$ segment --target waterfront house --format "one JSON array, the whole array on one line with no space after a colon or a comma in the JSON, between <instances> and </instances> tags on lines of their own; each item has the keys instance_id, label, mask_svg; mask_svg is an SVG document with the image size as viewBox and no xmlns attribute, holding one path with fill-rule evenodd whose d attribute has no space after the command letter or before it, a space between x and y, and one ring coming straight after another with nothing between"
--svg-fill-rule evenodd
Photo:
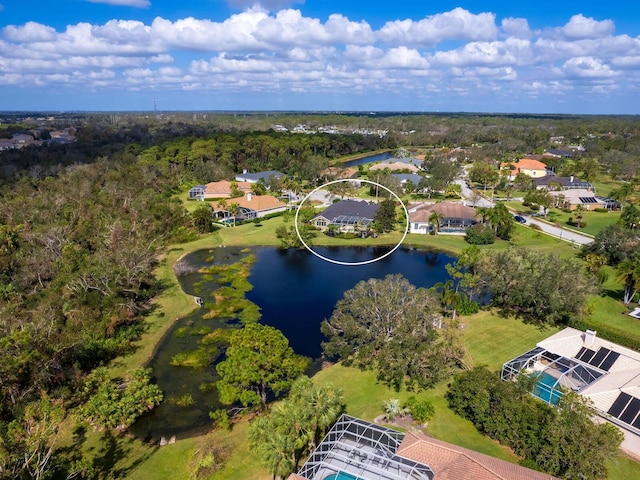
<instances>
[{"instance_id":1,"label":"waterfront house","mask_svg":"<svg viewBox=\"0 0 640 480\"><path fill-rule=\"evenodd\" d=\"M370 203L363 200L359 201L355 200L341 200L329 206L329 207L311 219L312 224L324 232L331 227L334 227L341 232L353 232L358 226L366 228L372 223L379 205L375 203Z\"/></svg>"},{"instance_id":2,"label":"waterfront house","mask_svg":"<svg viewBox=\"0 0 640 480\"><path fill-rule=\"evenodd\" d=\"M465 234L465 229L479 222L475 208L464 205L464 203L443 201L436 203L423 203L409 206L408 210L409 216L410 228L409 233L414 233L425 234L435 232L436 228L439 233L450 234ZM439 217L439 225L434 225L433 218L434 211Z\"/></svg>"}]
</instances>

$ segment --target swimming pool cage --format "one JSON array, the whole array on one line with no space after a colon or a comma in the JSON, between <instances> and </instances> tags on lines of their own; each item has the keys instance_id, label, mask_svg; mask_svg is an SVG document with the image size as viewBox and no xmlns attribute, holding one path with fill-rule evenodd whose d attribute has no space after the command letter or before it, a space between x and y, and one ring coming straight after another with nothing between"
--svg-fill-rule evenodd
<instances>
[{"instance_id":1,"label":"swimming pool cage","mask_svg":"<svg viewBox=\"0 0 640 480\"><path fill-rule=\"evenodd\" d=\"M433 480L434 474L430 466L395 455L404 437L404 433L374 424L343 414L334 425L297 474L310 480L324 480L328 478L341 478L336 475L342 474L364 480Z\"/></svg>"},{"instance_id":2,"label":"swimming pool cage","mask_svg":"<svg viewBox=\"0 0 640 480\"><path fill-rule=\"evenodd\" d=\"M501 380L512 380L522 373L539 375L540 379L537 383L532 393L537 397L551 404L556 404L563 388L578 392L596 380L605 373L594 367L573 358L568 358L551 352L541 347L537 347L505 363L502 368L501 375Z\"/></svg>"}]
</instances>

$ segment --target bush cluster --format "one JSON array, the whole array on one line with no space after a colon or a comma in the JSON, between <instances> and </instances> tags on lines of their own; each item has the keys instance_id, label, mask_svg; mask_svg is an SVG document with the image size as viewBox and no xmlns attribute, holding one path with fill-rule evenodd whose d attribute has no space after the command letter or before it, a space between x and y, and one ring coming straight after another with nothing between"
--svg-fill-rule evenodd
<instances>
[{"instance_id":1,"label":"bush cluster","mask_svg":"<svg viewBox=\"0 0 640 480\"><path fill-rule=\"evenodd\" d=\"M450 408L459 415L470 420L479 431L509 446L519 455L524 457L524 461L529 467L542 470L561 478L590 479L606 478L605 462L615 453L623 438L622 433L612 425L607 423L597 425L592 422L593 411L585 402L583 398L572 392L565 393L559 403L559 408L554 408L529 394L535 384L536 377L524 377L517 382L503 381L483 366L456 376L446 395Z\"/></svg>"},{"instance_id":2,"label":"bush cluster","mask_svg":"<svg viewBox=\"0 0 640 480\"><path fill-rule=\"evenodd\" d=\"M491 244L495 243L496 238L496 234L492 227L486 225L480 224L476 224L466 229L466 234L465 239L467 243L474 245L484 245Z\"/></svg>"}]
</instances>

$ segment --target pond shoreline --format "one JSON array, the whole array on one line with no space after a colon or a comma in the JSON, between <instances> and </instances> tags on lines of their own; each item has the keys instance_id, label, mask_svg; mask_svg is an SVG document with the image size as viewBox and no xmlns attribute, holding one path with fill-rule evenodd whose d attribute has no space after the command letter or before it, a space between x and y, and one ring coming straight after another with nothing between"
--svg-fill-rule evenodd
<instances>
[{"instance_id":1,"label":"pond shoreline","mask_svg":"<svg viewBox=\"0 0 640 480\"><path fill-rule=\"evenodd\" d=\"M174 271L175 264L186 256L200 250L229 246L250 248L255 247L278 247L279 243L275 239L254 244L241 242L241 236L230 232L229 236L233 236L236 241L226 242L219 232L215 232L188 243L170 245L162 255L155 273L156 279L164 283L166 287L161 293L152 299L151 304L158 310L145 317L145 325L147 329L136 343L138 348L132 354L116 359L110 369L113 377L121 376L132 369L146 367L156 354L159 347L168 332L179 319L185 317L200 307L194 304L193 297L183 290ZM459 253L455 247L424 245L411 239L402 243L402 247L418 250L424 250L455 256ZM374 246L395 246L394 242L386 244L377 244ZM242 226L234 228L242 229Z\"/></svg>"}]
</instances>

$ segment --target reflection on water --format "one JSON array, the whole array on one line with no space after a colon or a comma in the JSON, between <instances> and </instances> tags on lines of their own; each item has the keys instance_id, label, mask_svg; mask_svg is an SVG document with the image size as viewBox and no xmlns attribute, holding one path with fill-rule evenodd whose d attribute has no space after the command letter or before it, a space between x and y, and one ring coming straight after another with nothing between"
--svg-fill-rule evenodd
<instances>
[{"instance_id":1,"label":"reflection on water","mask_svg":"<svg viewBox=\"0 0 640 480\"><path fill-rule=\"evenodd\" d=\"M179 277L183 290L190 295L202 297L206 301L211 301L211 295L220 285L196 270L217 263L224 265L237 262L251 253L257 255L249 280L254 288L245 296L261 308L262 322L280 329L288 339L295 352L314 358L320 357L322 337L320 323L331 315L332 310L345 291L354 287L357 282L371 278L384 278L387 274L401 273L413 284L420 287L428 287L447 278L445 265L454 259L443 254L403 248L377 262L360 266L338 265L321 260L305 250L281 250L270 247L247 249L222 247L195 252L185 257L188 273ZM237 321L226 319L202 319L207 309L197 309L188 316L178 320L158 346L156 354L149 365L158 384L165 394L165 399L159 407L139 419L131 429L138 437L158 439L175 435L180 439L210 429L209 412L220 408L213 384L217 379L213 362L216 357L216 345L206 344L207 334L219 329L238 327ZM342 248L336 247L315 247L322 256L346 262L357 262L381 256L387 247ZM197 368L174 365L170 363L190 352L198 352L191 360L200 360L205 356L204 366Z\"/></svg>"}]
</instances>

